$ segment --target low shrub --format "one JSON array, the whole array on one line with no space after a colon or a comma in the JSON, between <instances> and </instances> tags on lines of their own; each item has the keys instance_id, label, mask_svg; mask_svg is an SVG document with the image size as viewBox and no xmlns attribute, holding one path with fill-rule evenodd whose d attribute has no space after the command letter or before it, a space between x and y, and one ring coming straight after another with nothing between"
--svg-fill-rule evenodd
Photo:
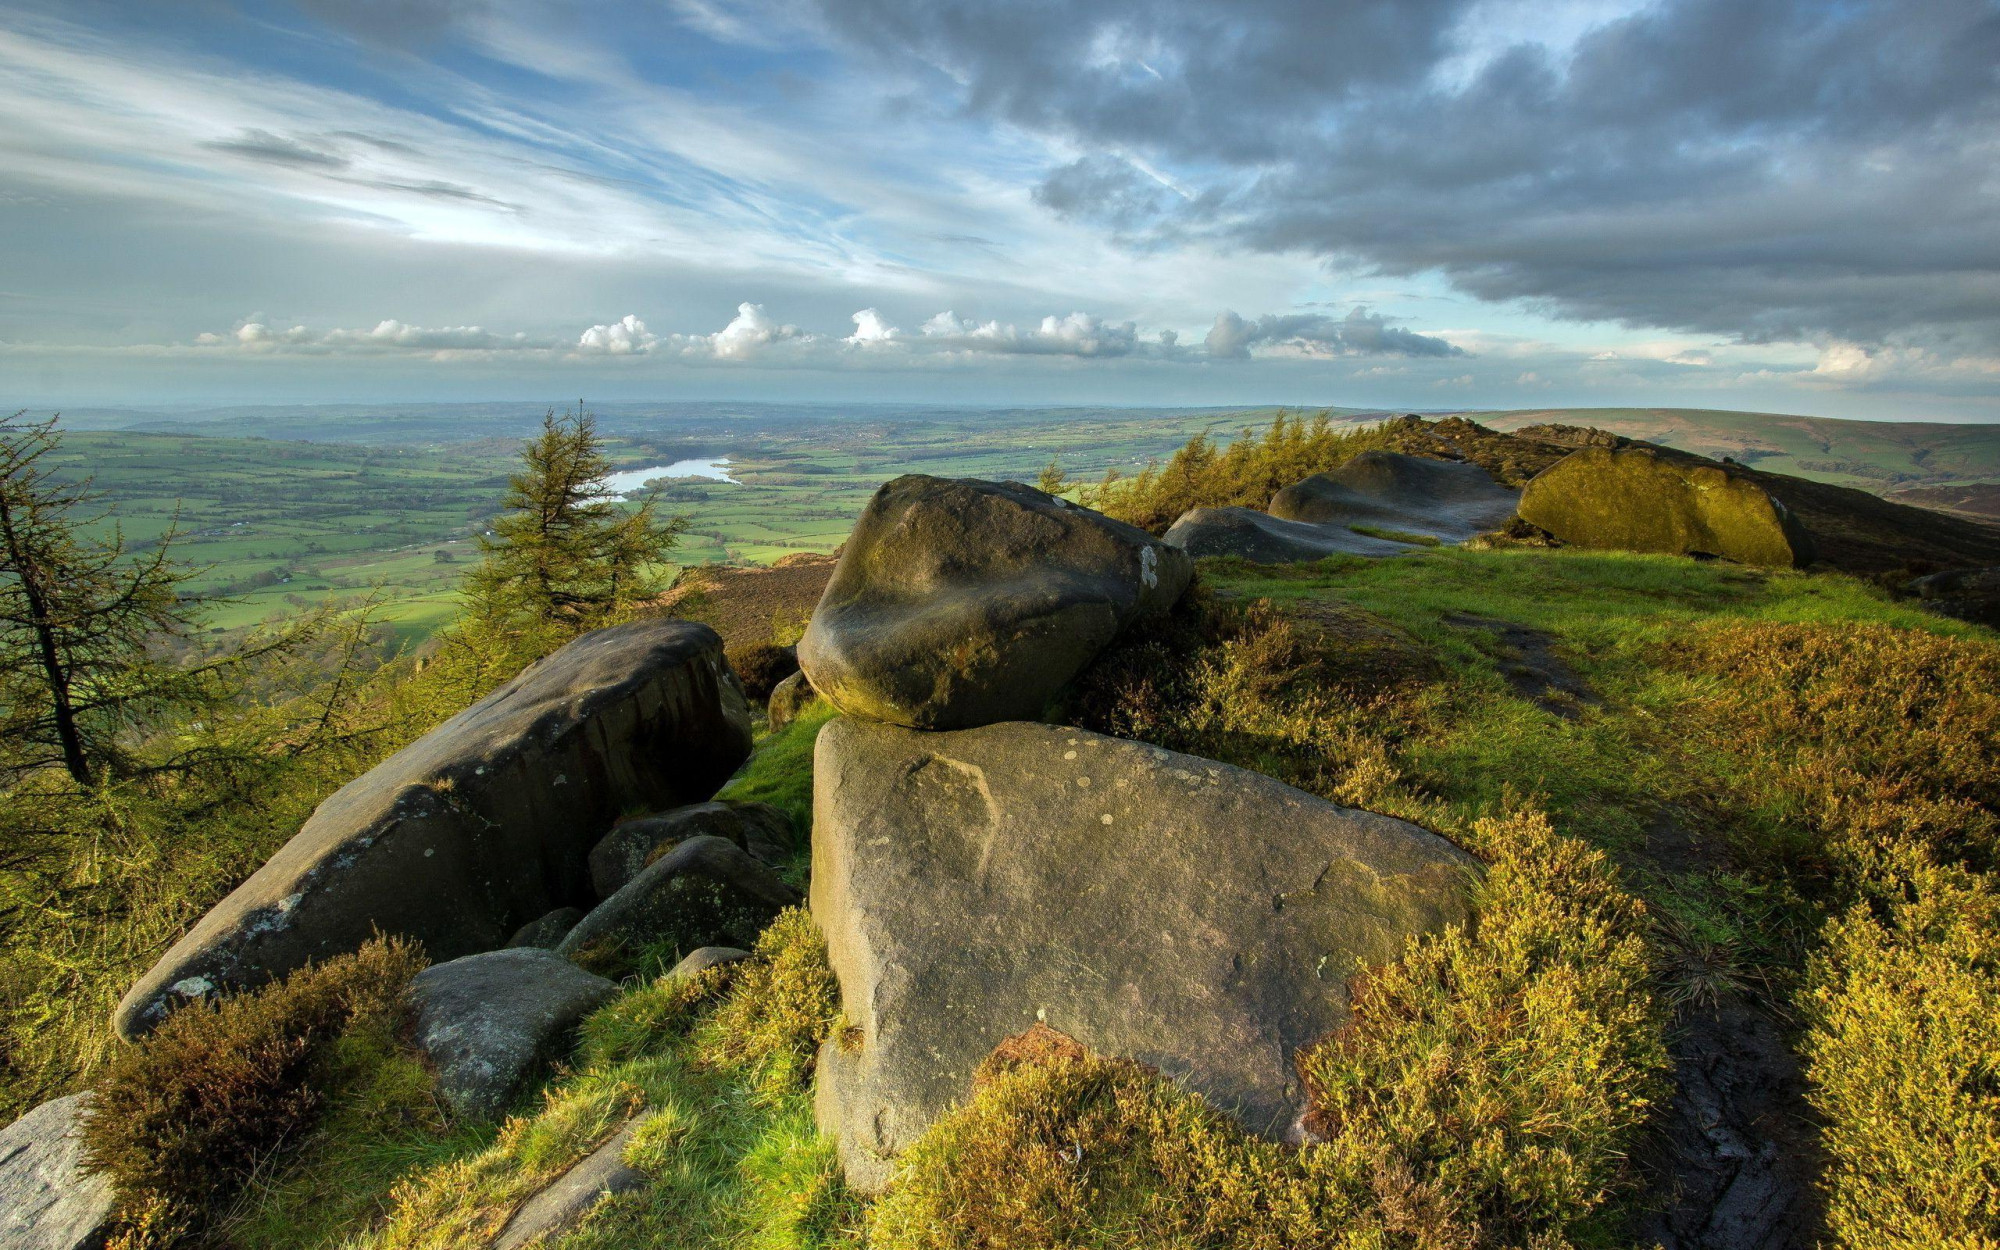
<instances>
[{"instance_id":1,"label":"low shrub","mask_svg":"<svg viewBox=\"0 0 2000 1250\"><path fill-rule=\"evenodd\" d=\"M725 654L727 662L742 684L746 697L755 705L765 704L777 685L799 669L795 648L767 642L729 647Z\"/></svg>"},{"instance_id":2,"label":"low shrub","mask_svg":"<svg viewBox=\"0 0 2000 1250\"><path fill-rule=\"evenodd\" d=\"M1476 924L1414 941L1404 962L1357 979L1350 1025L1299 1059L1312 1099L1315 1143L1293 1150L1249 1137L1205 1103L1140 1065L1052 1044L988 1060L972 1101L940 1122L905 1154L890 1190L869 1212L870 1244L881 1250L943 1250L961 1247L1368 1247L1562 1247L1626 1181L1626 1154L1660 1093L1666 1061L1660 1019L1649 998L1639 904L1623 892L1603 854L1555 834L1540 816L1481 821L1471 835L1494 865L1480 892Z\"/></svg>"},{"instance_id":3,"label":"low shrub","mask_svg":"<svg viewBox=\"0 0 2000 1250\"><path fill-rule=\"evenodd\" d=\"M820 1044L834 1031L839 1015L838 985L829 967L825 941L806 909L796 907L783 910L758 939L753 960L739 964L735 985L697 1035L697 1054L706 1062L742 1072L756 1088L768 1094L798 1089L810 1079Z\"/></svg>"},{"instance_id":4,"label":"low shrub","mask_svg":"<svg viewBox=\"0 0 2000 1250\"><path fill-rule=\"evenodd\" d=\"M89 1166L110 1176L122 1215L145 1234L139 1240L163 1243L198 1234L219 1212L235 1191L308 1125L321 1103L323 1082L337 1040L352 1029L393 1030L400 1021L408 985L424 963L419 949L404 942L377 939L357 952L305 967L259 990L190 1004L170 1015L150 1036L114 1057L99 1084L82 1134Z\"/></svg>"},{"instance_id":5,"label":"low shrub","mask_svg":"<svg viewBox=\"0 0 2000 1250\"><path fill-rule=\"evenodd\" d=\"M1813 959L1803 1000L1810 1027L1804 1045L1830 1163L1828 1225L1842 1246L1871 1248L2000 1247L2000 1003L2000 891L1989 876L1929 864L1912 854L1879 881L1873 900L1858 903L1826 928L1824 949Z\"/></svg>"}]
</instances>

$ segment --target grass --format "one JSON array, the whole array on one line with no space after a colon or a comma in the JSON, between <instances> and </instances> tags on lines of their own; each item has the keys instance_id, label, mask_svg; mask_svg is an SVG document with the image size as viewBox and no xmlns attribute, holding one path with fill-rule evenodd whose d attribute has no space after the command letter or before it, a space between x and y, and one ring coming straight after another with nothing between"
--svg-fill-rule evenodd
<instances>
[{"instance_id":1,"label":"grass","mask_svg":"<svg viewBox=\"0 0 2000 1250\"><path fill-rule=\"evenodd\" d=\"M1348 527L1351 531L1360 535L1425 547L1439 547L1443 541L1433 535L1419 534L1378 526L1365 524L1353 524Z\"/></svg>"}]
</instances>

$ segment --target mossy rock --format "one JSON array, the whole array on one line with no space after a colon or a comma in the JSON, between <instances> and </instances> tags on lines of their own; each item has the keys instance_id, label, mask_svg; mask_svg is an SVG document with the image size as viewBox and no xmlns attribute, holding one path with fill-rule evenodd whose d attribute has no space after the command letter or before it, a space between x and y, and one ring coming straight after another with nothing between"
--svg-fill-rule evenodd
<instances>
[{"instance_id":1,"label":"mossy rock","mask_svg":"<svg viewBox=\"0 0 2000 1250\"><path fill-rule=\"evenodd\" d=\"M1726 465L1652 446L1590 447L1579 450L1536 476L1523 491L1518 510L1520 518L1572 546L1715 557L1766 567L1804 567L1815 556L1810 536L1791 511L1756 481Z\"/></svg>"}]
</instances>

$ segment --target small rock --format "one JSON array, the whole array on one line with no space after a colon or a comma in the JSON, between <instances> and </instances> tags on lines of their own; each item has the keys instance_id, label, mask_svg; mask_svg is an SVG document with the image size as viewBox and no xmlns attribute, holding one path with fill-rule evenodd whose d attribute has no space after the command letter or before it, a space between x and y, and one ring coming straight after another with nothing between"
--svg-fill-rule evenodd
<instances>
[{"instance_id":1,"label":"small rock","mask_svg":"<svg viewBox=\"0 0 2000 1250\"><path fill-rule=\"evenodd\" d=\"M91 1095L86 1091L39 1105L0 1131L0 1250L96 1250L105 1243L115 1197L108 1177L85 1174L82 1169L83 1147L78 1135L81 1118L87 1114Z\"/></svg>"},{"instance_id":2,"label":"small rock","mask_svg":"<svg viewBox=\"0 0 2000 1250\"><path fill-rule=\"evenodd\" d=\"M786 678L773 689L767 705L767 727L772 734L781 731L819 697L802 670Z\"/></svg>"},{"instance_id":3,"label":"small rock","mask_svg":"<svg viewBox=\"0 0 2000 1250\"><path fill-rule=\"evenodd\" d=\"M593 910L556 947L563 956L595 963L611 952L667 942L686 950L719 943L749 946L779 910L800 902L799 893L729 840L704 834L681 842Z\"/></svg>"},{"instance_id":4,"label":"small rock","mask_svg":"<svg viewBox=\"0 0 2000 1250\"><path fill-rule=\"evenodd\" d=\"M459 1118L498 1119L528 1082L563 1051L578 1020L616 994L614 983L591 974L551 951L525 947L478 953L431 967L416 976L411 988L416 1043L437 1069L439 1093Z\"/></svg>"},{"instance_id":5,"label":"small rock","mask_svg":"<svg viewBox=\"0 0 2000 1250\"><path fill-rule=\"evenodd\" d=\"M761 802L708 801L618 825L598 843L589 856L592 884L600 898L608 898L628 883L665 850L688 838L707 835L725 838L764 862L776 862L789 856L792 850L791 819L783 810Z\"/></svg>"},{"instance_id":6,"label":"small rock","mask_svg":"<svg viewBox=\"0 0 2000 1250\"><path fill-rule=\"evenodd\" d=\"M667 975L671 977L692 977L713 968L740 962L751 958L750 952L738 948L719 946L707 946L695 950L680 961Z\"/></svg>"},{"instance_id":7,"label":"small rock","mask_svg":"<svg viewBox=\"0 0 2000 1250\"><path fill-rule=\"evenodd\" d=\"M505 943L508 948L530 947L551 950L560 942L561 938L583 918L584 913L579 908L565 907L554 910L523 926Z\"/></svg>"},{"instance_id":8,"label":"small rock","mask_svg":"<svg viewBox=\"0 0 2000 1250\"><path fill-rule=\"evenodd\" d=\"M1021 484L907 475L881 486L857 523L798 650L802 667L819 695L851 715L927 729L950 729L1035 716L1111 640L1137 619L1165 612L1182 595L1193 573L1190 558L1143 531Z\"/></svg>"},{"instance_id":9,"label":"small rock","mask_svg":"<svg viewBox=\"0 0 2000 1250\"><path fill-rule=\"evenodd\" d=\"M637 1130L647 1117L642 1116L628 1122L604 1144L518 1208L491 1243L491 1250L520 1250L542 1239L551 1241L578 1224L602 1201L645 1185L647 1177L624 1162L623 1153Z\"/></svg>"}]
</instances>

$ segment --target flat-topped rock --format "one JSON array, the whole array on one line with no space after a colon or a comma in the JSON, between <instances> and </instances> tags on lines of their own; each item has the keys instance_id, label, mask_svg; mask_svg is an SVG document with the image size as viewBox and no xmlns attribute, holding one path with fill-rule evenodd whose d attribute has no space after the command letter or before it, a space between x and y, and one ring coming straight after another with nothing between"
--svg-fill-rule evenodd
<instances>
[{"instance_id":1,"label":"flat-topped rock","mask_svg":"<svg viewBox=\"0 0 2000 1250\"><path fill-rule=\"evenodd\" d=\"M894 1156L970 1093L975 1067L1000 1042L1041 1022L1096 1052L1143 1061L1198 1091L1260 1135L1297 1141L1307 1100L1292 1064L1295 1054L1348 1019L1347 978L1359 968L1400 959L1410 937L1465 918L1477 862L1441 838L1407 822L1345 808L1232 766L1074 729L1018 722L936 734L844 718L829 723L817 741L811 912L825 936L848 1027L821 1050L816 1103L820 1127L837 1137L850 1181L866 1190L884 1183Z\"/></svg>"},{"instance_id":2,"label":"flat-topped rock","mask_svg":"<svg viewBox=\"0 0 2000 1250\"><path fill-rule=\"evenodd\" d=\"M1344 524L1317 524L1286 520L1245 507L1195 508L1179 517L1162 540L1196 558L1228 556L1265 564L1307 562L1339 554L1379 557L1408 554L1424 547L1363 534Z\"/></svg>"},{"instance_id":3,"label":"flat-topped rock","mask_svg":"<svg viewBox=\"0 0 2000 1250\"><path fill-rule=\"evenodd\" d=\"M1537 475L1524 489L1518 509L1521 519L1576 547L1718 557L1752 565L1787 568L1804 566L1814 560L1814 544L1792 510L1766 490L1758 478L1728 465L1653 446L1637 445L1618 448L1590 447L1575 452Z\"/></svg>"},{"instance_id":4,"label":"flat-topped rock","mask_svg":"<svg viewBox=\"0 0 2000 1250\"><path fill-rule=\"evenodd\" d=\"M1118 633L1140 617L1164 612L1180 597L1193 573L1189 557L1145 532L1024 485L910 475L886 483L871 499L848 542L799 648L800 664L819 695L850 715L921 728L949 729L1033 716Z\"/></svg>"},{"instance_id":5,"label":"flat-topped rock","mask_svg":"<svg viewBox=\"0 0 2000 1250\"><path fill-rule=\"evenodd\" d=\"M1362 452L1331 473L1317 474L1274 494L1267 512L1280 520L1341 527L1361 526L1457 543L1504 524L1514 513L1518 493L1496 482L1486 470L1475 464L1447 461L1383 451Z\"/></svg>"},{"instance_id":6,"label":"flat-topped rock","mask_svg":"<svg viewBox=\"0 0 2000 1250\"><path fill-rule=\"evenodd\" d=\"M204 918L127 994L118 1011L117 1028L128 1039L149 1031L172 1007L210 991L254 987L316 959L356 949L377 931L417 939L439 961L500 946L526 921L590 897L587 854L621 812L682 806L709 798L748 754L752 742L747 707L713 630L690 621L652 620L585 634L327 798L290 842Z\"/></svg>"}]
</instances>

